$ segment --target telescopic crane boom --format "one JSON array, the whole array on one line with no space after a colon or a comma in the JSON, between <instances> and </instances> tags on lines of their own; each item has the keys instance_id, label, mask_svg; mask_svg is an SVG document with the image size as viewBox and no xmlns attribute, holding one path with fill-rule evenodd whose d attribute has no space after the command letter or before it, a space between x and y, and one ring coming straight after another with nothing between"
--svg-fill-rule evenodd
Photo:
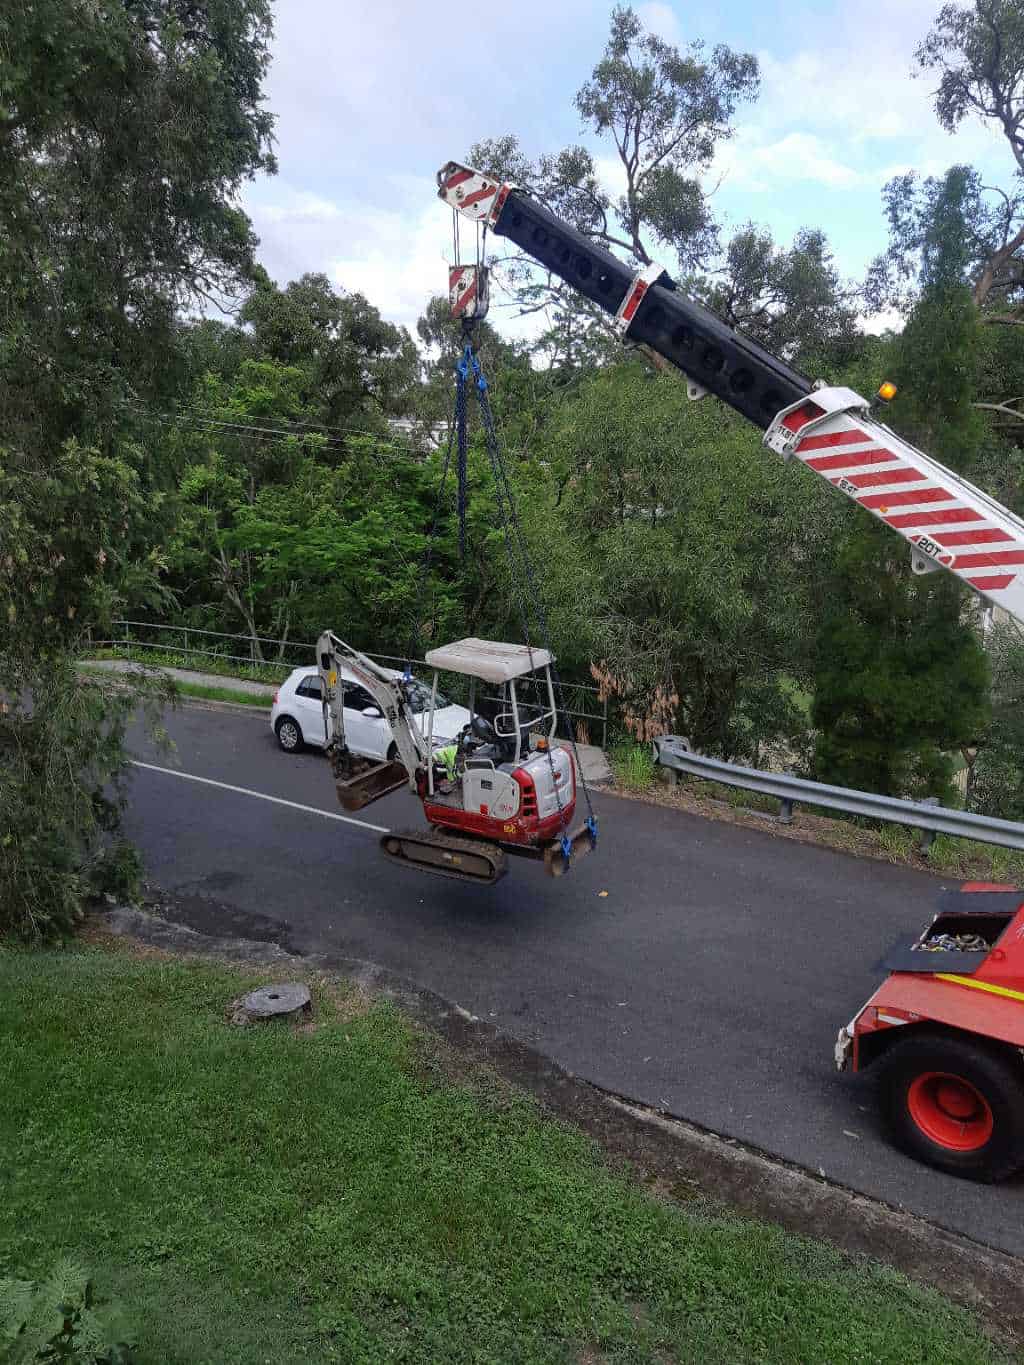
<instances>
[{"instance_id":1,"label":"telescopic crane boom","mask_svg":"<svg viewBox=\"0 0 1024 1365\"><path fill-rule=\"evenodd\" d=\"M764 444L787 460L798 460L895 531L910 545L913 572L923 574L945 568L997 607L1024 623L1024 522L997 501L896 434L871 413L871 403L849 388L816 384L680 291L664 269L656 264L636 271L563 221L519 188L452 161L438 172L439 197L460 214L506 238L611 315L620 337L647 346L686 374L691 398L712 393L765 431Z\"/></svg>"}]
</instances>

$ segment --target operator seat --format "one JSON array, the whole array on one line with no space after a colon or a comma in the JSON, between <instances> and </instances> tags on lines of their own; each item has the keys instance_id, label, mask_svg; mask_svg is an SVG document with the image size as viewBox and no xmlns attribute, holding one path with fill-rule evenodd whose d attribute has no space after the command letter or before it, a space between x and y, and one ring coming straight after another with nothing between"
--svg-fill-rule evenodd
<instances>
[{"instance_id":1,"label":"operator seat","mask_svg":"<svg viewBox=\"0 0 1024 1365\"><path fill-rule=\"evenodd\" d=\"M501 764L513 761L516 748L514 739L500 736L490 721L479 715L475 715L464 733L468 741L467 750L474 757L491 759L497 769Z\"/></svg>"}]
</instances>

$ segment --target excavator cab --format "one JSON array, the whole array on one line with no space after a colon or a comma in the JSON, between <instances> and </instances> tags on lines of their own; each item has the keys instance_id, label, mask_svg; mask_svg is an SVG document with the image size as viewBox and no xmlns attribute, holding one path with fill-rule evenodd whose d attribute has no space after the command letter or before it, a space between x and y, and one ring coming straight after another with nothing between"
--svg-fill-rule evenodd
<instances>
[{"instance_id":1,"label":"excavator cab","mask_svg":"<svg viewBox=\"0 0 1024 1365\"><path fill-rule=\"evenodd\" d=\"M459 674L468 679L470 720L458 738L454 778L450 766L432 762L420 776L418 787L426 818L436 832L494 842L491 881L505 869L503 851L544 859L554 876L565 870L573 853L588 852L594 844L590 827L570 833L576 802L577 773L571 753L556 740L558 714L551 670L554 660L547 650L516 644L469 638L428 651L425 662L434 670L432 690L436 697L440 672ZM382 841L392 856L428 864L445 855L445 846L404 835ZM426 723L427 751L432 751L434 706L432 702ZM481 843L473 849L478 860L485 845Z\"/></svg>"},{"instance_id":2,"label":"excavator cab","mask_svg":"<svg viewBox=\"0 0 1024 1365\"><path fill-rule=\"evenodd\" d=\"M457 740L457 767L460 773L470 767L480 771L489 762L498 772L506 768L512 771L533 752L546 753L555 740L557 716L551 672L552 657L546 650L470 638L431 650L425 660L434 669L431 700L426 727L427 747L434 748L434 719L440 672L460 674L468 679L470 720ZM434 767L427 776L426 795L435 796Z\"/></svg>"}]
</instances>

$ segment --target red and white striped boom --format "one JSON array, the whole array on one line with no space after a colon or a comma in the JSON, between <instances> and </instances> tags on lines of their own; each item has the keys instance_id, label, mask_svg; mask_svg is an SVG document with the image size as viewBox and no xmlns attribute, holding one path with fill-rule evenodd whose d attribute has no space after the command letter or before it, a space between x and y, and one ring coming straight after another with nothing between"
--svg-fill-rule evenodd
<instances>
[{"instance_id":1,"label":"red and white striped boom","mask_svg":"<svg viewBox=\"0 0 1024 1365\"><path fill-rule=\"evenodd\" d=\"M764 444L787 458L796 458L902 536L912 547L912 567L917 574L945 568L1018 620L1024 621L1024 522L984 492L910 444L870 414L867 401L848 388L818 388L810 396L783 409L766 432Z\"/></svg>"},{"instance_id":2,"label":"red and white striped boom","mask_svg":"<svg viewBox=\"0 0 1024 1365\"><path fill-rule=\"evenodd\" d=\"M797 459L902 536L910 546L914 571L921 574L944 568L1018 621L1024 622L1024 522L984 492L908 443L871 415L871 404L851 389L819 386L678 290L665 271L654 264L636 272L515 187L452 161L438 172L439 197L457 211L507 238L613 316L618 333L655 351L686 374L693 394L713 393L765 431L764 444L787 459Z\"/></svg>"}]
</instances>

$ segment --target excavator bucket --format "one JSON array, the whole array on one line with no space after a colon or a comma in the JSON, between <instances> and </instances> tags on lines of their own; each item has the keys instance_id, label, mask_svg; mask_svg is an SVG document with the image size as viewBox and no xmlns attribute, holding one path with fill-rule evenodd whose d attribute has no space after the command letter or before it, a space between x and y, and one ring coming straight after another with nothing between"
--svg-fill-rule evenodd
<instances>
[{"instance_id":1,"label":"excavator bucket","mask_svg":"<svg viewBox=\"0 0 1024 1365\"><path fill-rule=\"evenodd\" d=\"M574 866L578 860L596 848L596 826L592 826L589 821L585 821L568 835L569 853L567 858L561 842L549 845L544 852L544 862L547 873L556 877L564 875Z\"/></svg>"},{"instance_id":2,"label":"excavator bucket","mask_svg":"<svg viewBox=\"0 0 1024 1365\"><path fill-rule=\"evenodd\" d=\"M339 804L348 812L355 812L388 794L408 784L408 772L402 763L391 761L380 762L347 753L331 757Z\"/></svg>"}]
</instances>

